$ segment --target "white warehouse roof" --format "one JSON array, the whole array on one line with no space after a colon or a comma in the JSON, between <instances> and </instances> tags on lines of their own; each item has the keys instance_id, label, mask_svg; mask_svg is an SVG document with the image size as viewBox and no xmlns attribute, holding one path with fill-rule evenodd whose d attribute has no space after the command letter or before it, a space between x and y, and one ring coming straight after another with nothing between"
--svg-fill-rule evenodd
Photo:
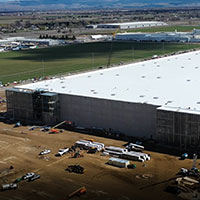
<instances>
[{"instance_id":1,"label":"white warehouse roof","mask_svg":"<svg viewBox=\"0 0 200 200\"><path fill-rule=\"evenodd\" d=\"M133 22L117 23L103 24L99 24L98 23L97 28L110 28L114 29L118 28L123 29L140 28L148 27L159 26L163 26L167 25L167 24L163 22L153 21L144 21L142 22Z\"/></svg>"},{"instance_id":2,"label":"white warehouse roof","mask_svg":"<svg viewBox=\"0 0 200 200\"><path fill-rule=\"evenodd\" d=\"M158 21L143 21L139 22L129 22L119 23L115 23L101 24L98 25L110 25L121 26L125 25L123 26L138 25L144 25L149 24L149 25L153 24L151 25L155 24L159 24L168 25L166 23Z\"/></svg>"},{"instance_id":3,"label":"white warehouse roof","mask_svg":"<svg viewBox=\"0 0 200 200\"><path fill-rule=\"evenodd\" d=\"M164 107L167 106L174 108L180 108L188 110L193 110L200 113L200 97L199 93L200 83L200 50L187 53L140 62L107 69L103 69L91 72L54 79L38 82L16 87L19 88L30 89L34 90L43 88L51 92L97 98L139 103L145 103Z\"/></svg>"}]
</instances>

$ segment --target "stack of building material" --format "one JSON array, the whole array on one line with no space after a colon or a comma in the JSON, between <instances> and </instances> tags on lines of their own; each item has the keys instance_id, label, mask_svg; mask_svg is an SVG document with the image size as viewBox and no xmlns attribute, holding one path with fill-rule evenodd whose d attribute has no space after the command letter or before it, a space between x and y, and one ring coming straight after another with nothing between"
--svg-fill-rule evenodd
<instances>
[{"instance_id":1,"label":"stack of building material","mask_svg":"<svg viewBox=\"0 0 200 200\"><path fill-rule=\"evenodd\" d=\"M100 150L104 149L104 144L102 143L95 142L84 140L78 140L80 141L76 141L75 145L78 147L81 147L87 150L94 148L95 148L99 151L102 151Z\"/></svg>"},{"instance_id":2,"label":"stack of building material","mask_svg":"<svg viewBox=\"0 0 200 200\"><path fill-rule=\"evenodd\" d=\"M127 145L126 148L127 149L131 151L133 150L134 151L143 151L144 150L144 146L132 143L129 143L128 147Z\"/></svg>"},{"instance_id":3,"label":"stack of building material","mask_svg":"<svg viewBox=\"0 0 200 200\"><path fill-rule=\"evenodd\" d=\"M186 185L191 186L195 184L199 184L199 181L196 180L189 177L180 177L176 179L176 181L178 184L179 185L184 185L185 186Z\"/></svg>"},{"instance_id":4,"label":"stack of building material","mask_svg":"<svg viewBox=\"0 0 200 200\"><path fill-rule=\"evenodd\" d=\"M150 160L150 155L149 155L145 153L138 152L132 151L129 150L131 149L116 147L112 146L108 146L107 148L106 146L104 152L110 154L108 155L116 156L121 158L125 158L125 159L138 161L142 162ZM141 148L141 149L145 149L143 148L145 147Z\"/></svg>"}]
</instances>

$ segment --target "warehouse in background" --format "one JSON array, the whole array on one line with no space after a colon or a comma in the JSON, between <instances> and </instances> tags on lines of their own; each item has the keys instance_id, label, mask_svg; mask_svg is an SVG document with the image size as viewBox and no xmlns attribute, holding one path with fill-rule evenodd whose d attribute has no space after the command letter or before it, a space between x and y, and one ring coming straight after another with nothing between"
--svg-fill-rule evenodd
<instances>
[{"instance_id":1,"label":"warehouse in background","mask_svg":"<svg viewBox=\"0 0 200 200\"><path fill-rule=\"evenodd\" d=\"M199 86L200 66L199 62L200 56L200 51L194 51L192 52L155 59L150 60L107 69L103 69L91 72L33 83L12 88L6 91L8 113L16 119L27 121L38 122L42 122L46 124L68 120L72 121L75 125L88 128L94 127L104 129L109 132L110 131L147 139L152 138L157 139L160 143L185 149L198 149L200 138L200 109Z\"/></svg>"},{"instance_id":2,"label":"warehouse in background","mask_svg":"<svg viewBox=\"0 0 200 200\"><path fill-rule=\"evenodd\" d=\"M127 41L146 42L200 42L200 30L195 29L191 32L176 32L178 31L172 32L165 32L147 33L139 33L141 32L135 33L119 33L115 35L114 39L117 40Z\"/></svg>"},{"instance_id":3,"label":"warehouse in background","mask_svg":"<svg viewBox=\"0 0 200 200\"><path fill-rule=\"evenodd\" d=\"M116 23L105 24L91 25L87 25L86 28L101 29L131 29L140 28L151 27L164 26L168 25L166 23L157 21L145 21L143 22L132 22Z\"/></svg>"}]
</instances>

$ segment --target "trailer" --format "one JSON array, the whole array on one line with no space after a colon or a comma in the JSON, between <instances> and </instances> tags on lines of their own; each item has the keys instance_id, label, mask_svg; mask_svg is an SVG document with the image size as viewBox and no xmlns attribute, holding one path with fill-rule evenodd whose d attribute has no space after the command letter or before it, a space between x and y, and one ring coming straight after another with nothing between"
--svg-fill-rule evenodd
<instances>
[{"instance_id":1,"label":"trailer","mask_svg":"<svg viewBox=\"0 0 200 200\"><path fill-rule=\"evenodd\" d=\"M119 152L121 153L128 152L128 150L124 148L117 147L113 146L108 146L104 148L106 149L104 150L108 151Z\"/></svg>"},{"instance_id":2,"label":"trailer","mask_svg":"<svg viewBox=\"0 0 200 200\"><path fill-rule=\"evenodd\" d=\"M132 143L130 143L130 144L126 146L126 149L130 150L131 152L131 150L138 151L143 151L144 150L144 146Z\"/></svg>"},{"instance_id":3,"label":"trailer","mask_svg":"<svg viewBox=\"0 0 200 200\"><path fill-rule=\"evenodd\" d=\"M108 162L109 165L111 165L123 168L127 168L127 167L130 163L130 161L117 158L111 157Z\"/></svg>"},{"instance_id":4,"label":"trailer","mask_svg":"<svg viewBox=\"0 0 200 200\"><path fill-rule=\"evenodd\" d=\"M80 147L86 150L87 150L95 148L99 151L102 151L100 150L104 149L104 145L103 143L93 142L86 140L78 140L80 141L76 141L75 145L78 147Z\"/></svg>"},{"instance_id":5,"label":"trailer","mask_svg":"<svg viewBox=\"0 0 200 200\"><path fill-rule=\"evenodd\" d=\"M3 184L1 185L1 189L4 190L16 189L18 186L16 183L11 183L7 184Z\"/></svg>"},{"instance_id":6,"label":"trailer","mask_svg":"<svg viewBox=\"0 0 200 200\"><path fill-rule=\"evenodd\" d=\"M112 156L119 157L120 157L122 153L120 152L113 151L105 150L104 149L104 153L103 151L104 155L108 155L107 154Z\"/></svg>"},{"instance_id":7,"label":"trailer","mask_svg":"<svg viewBox=\"0 0 200 200\"><path fill-rule=\"evenodd\" d=\"M136 152L125 152L121 154L120 153L120 158L123 158L129 160L138 161L143 162L146 160L143 158L144 157L140 155L135 153Z\"/></svg>"},{"instance_id":8,"label":"trailer","mask_svg":"<svg viewBox=\"0 0 200 200\"><path fill-rule=\"evenodd\" d=\"M151 159L149 154L143 153L133 151L129 151L132 153L138 155L145 160L148 161Z\"/></svg>"}]
</instances>

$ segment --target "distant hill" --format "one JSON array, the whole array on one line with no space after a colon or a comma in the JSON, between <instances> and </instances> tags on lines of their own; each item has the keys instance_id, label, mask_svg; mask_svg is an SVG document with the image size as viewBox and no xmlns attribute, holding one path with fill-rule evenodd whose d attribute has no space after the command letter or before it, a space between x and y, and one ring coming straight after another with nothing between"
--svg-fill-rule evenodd
<instances>
[{"instance_id":1,"label":"distant hill","mask_svg":"<svg viewBox=\"0 0 200 200\"><path fill-rule=\"evenodd\" d=\"M90 9L94 8L98 9L109 8L156 8L177 7L200 7L200 1L198 0L164 0L166 1L160 0L0 0L0 10L15 9L81 9L79 8L86 9Z\"/></svg>"}]
</instances>

